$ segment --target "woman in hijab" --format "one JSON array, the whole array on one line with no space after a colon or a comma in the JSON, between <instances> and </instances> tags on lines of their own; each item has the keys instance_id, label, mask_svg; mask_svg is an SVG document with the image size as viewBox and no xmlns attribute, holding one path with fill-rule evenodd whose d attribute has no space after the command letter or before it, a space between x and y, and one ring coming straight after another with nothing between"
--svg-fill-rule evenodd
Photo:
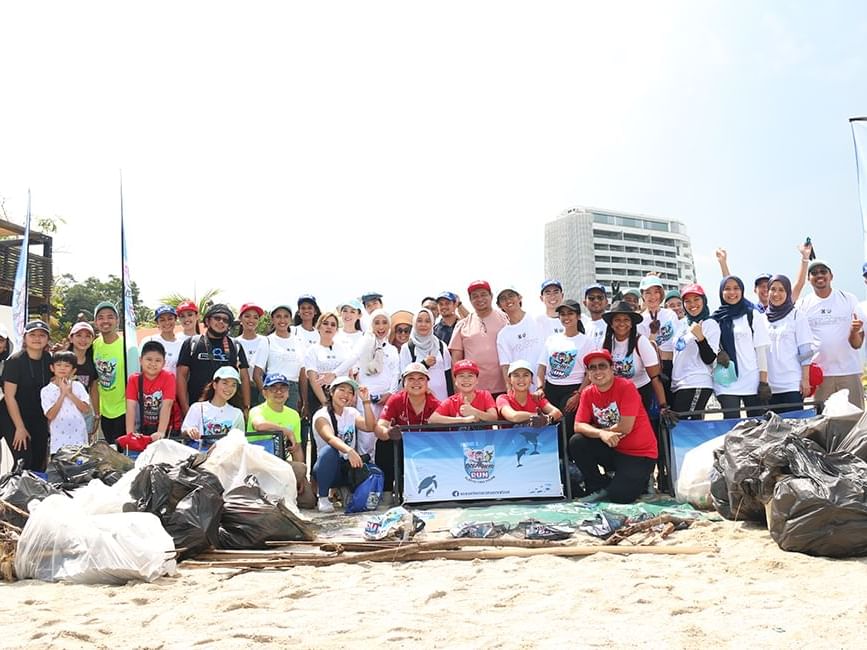
<instances>
[{"instance_id":1,"label":"woman in hijab","mask_svg":"<svg viewBox=\"0 0 867 650\"><path fill-rule=\"evenodd\" d=\"M713 390L712 365L719 351L720 331L718 323L710 317L706 296L703 288L697 284L692 284L685 287L681 295L686 317L681 323L676 335L672 374L673 410L678 413L704 410ZM686 419L704 419L701 415L682 416Z\"/></svg>"},{"instance_id":2,"label":"woman in hijab","mask_svg":"<svg viewBox=\"0 0 867 650\"><path fill-rule=\"evenodd\" d=\"M717 357L717 364L727 369L732 365L736 376L721 383L721 373L714 372L714 391L726 418L739 418L741 403L746 408L748 416L762 413L761 404L767 404L772 396L768 381L767 353L770 343L766 317L753 309L753 305L744 298L744 286L742 280L735 276L727 276L721 281L719 294L721 305L711 316L720 326L720 351Z\"/></svg>"},{"instance_id":3,"label":"woman in hijab","mask_svg":"<svg viewBox=\"0 0 867 650\"><path fill-rule=\"evenodd\" d=\"M810 394L809 368L813 353L812 336L808 321L805 315L799 312L792 302L792 290L790 281L785 275L773 275L769 282L769 303L765 313L768 323L768 331L770 342L767 359L768 367L768 381L772 395L770 401L771 405L790 405L771 409L779 413L803 408L803 399Z\"/></svg>"},{"instance_id":4,"label":"woman in hijab","mask_svg":"<svg viewBox=\"0 0 867 650\"><path fill-rule=\"evenodd\" d=\"M419 362L427 368L429 373L429 388L432 394L440 401L444 400L453 392L451 374L451 356L447 346L433 334L433 327L435 318L431 310L427 308L422 308L416 313L409 340L400 350L400 368L405 369L408 364L414 362Z\"/></svg>"}]
</instances>

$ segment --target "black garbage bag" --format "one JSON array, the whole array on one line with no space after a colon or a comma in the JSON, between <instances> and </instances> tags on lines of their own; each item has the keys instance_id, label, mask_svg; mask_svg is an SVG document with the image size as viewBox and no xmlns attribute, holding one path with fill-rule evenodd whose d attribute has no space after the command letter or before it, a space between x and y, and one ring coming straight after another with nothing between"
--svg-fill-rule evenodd
<instances>
[{"instance_id":1,"label":"black garbage bag","mask_svg":"<svg viewBox=\"0 0 867 650\"><path fill-rule=\"evenodd\" d=\"M867 555L867 462L848 452L825 453L812 442L797 435L792 435L767 455L765 460L769 473L777 477L768 510L769 528L772 537L783 550L830 557L844 557Z\"/></svg>"},{"instance_id":2,"label":"black garbage bag","mask_svg":"<svg viewBox=\"0 0 867 650\"><path fill-rule=\"evenodd\" d=\"M223 500L221 494L207 487L197 487L179 500L173 510L165 512L161 518L164 529L173 537L176 548L185 550L178 555L180 559L191 557L201 551L216 545L219 541L219 527L223 506Z\"/></svg>"},{"instance_id":3,"label":"black garbage bag","mask_svg":"<svg viewBox=\"0 0 867 650\"><path fill-rule=\"evenodd\" d=\"M84 446L66 446L53 453L49 461L47 472L47 481L69 491L86 484L94 479L98 479L109 485L116 483L124 473L132 469L135 465L130 458L114 450L104 441L98 441L92 445Z\"/></svg>"},{"instance_id":4,"label":"black garbage bag","mask_svg":"<svg viewBox=\"0 0 867 650\"><path fill-rule=\"evenodd\" d=\"M287 508L282 499L275 500L265 495L254 476L250 475L245 480L245 485L237 487L225 493L224 497L225 505L219 527L219 547L225 549L247 549L266 548L265 542L283 540L314 540L315 530L311 524L303 520Z\"/></svg>"},{"instance_id":5,"label":"black garbage bag","mask_svg":"<svg viewBox=\"0 0 867 650\"><path fill-rule=\"evenodd\" d=\"M861 459L867 461L867 413L859 418L829 418L821 416L804 421L803 436L815 442L826 452L848 452Z\"/></svg>"},{"instance_id":6,"label":"black garbage bag","mask_svg":"<svg viewBox=\"0 0 867 650\"><path fill-rule=\"evenodd\" d=\"M31 471L23 469L23 460L19 460L14 470L0 478L0 499L24 511L29 513L28 504L33 500L40 501L53 494L61 494L62 492ZM0 514L0 519L22 529L27 520L25 517L7 509L1 509Z\"/></svg>"}]
</instances>

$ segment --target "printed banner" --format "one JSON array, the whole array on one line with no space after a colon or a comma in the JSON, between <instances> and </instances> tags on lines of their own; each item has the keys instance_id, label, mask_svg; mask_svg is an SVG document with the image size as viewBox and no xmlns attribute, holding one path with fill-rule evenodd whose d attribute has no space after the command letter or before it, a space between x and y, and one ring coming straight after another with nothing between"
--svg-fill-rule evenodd
<instances>
[{"instance_id":1,"label":"printed banner","mask_svg":"<svg viewBox=\"0 0 867 650\"><path fill-rule=\"evenodd\" d=\"M558 448L558 428L552 425L543 428L517 427L505 429L490 429L447 431L404 431L403 436L404 470L404 498L407 503L420 502L498 499L535 497L557 498L564 495L560 479Z\"/></svg>"},{"instance_id":2,"label":"printed banner","mask_svg":"<svg viewBox=\"0 0 867 650\"><path fill-rule=\"evenodd\" d=\"M28 189L28 201L24 235L15 277L12 300L12 317L13 325L10 338L15 350L22 349L24 329L28 316L28 262L31 215L31 204L30 193Z\"/></svg>"},{"instance_id":3,"label":"printed banner","mask_svg":"<svg viewBox=\"0 0 867 650\"><path fill-rule=\"evenodd\" d=\"M121 189L120 207L121 229L122 279L122 297L123 331L124 342L126 354L125 359L126 381L134 373L139 370L139 355L133 299L128 262L124 223L122 186Z\"/></svg>"}]
</instances>

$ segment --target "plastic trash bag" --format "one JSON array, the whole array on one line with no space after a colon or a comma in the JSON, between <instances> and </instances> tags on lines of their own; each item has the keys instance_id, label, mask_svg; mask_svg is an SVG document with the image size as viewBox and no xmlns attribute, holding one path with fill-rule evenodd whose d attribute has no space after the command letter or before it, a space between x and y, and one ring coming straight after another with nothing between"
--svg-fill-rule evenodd
<instances>
[{"instance_id":1,"label":"plastic trash bag","mask_svg":"<svg viewBox=\"0 0 867 650\"><path fill-rule=\"evenodd\" d=\"M628 518L627 516L602 510L595 513L594 518L581 522L578 528L582 531L588 534L602 539L606 539L623 526Z\"/></svg>"},{"instance_id":2,"label":"plastic trash bag","mask_svg":"<svg viewBox=\"0 0 867 650\"><path fill-rule=\"evenodd\" d=\"M699 508L711 509L710 476L714 460L714 450L723 448L725 435L721 435L705 442L686 452L678 477L675 492L678 501L689 503Z\"/></svg>"},{"instance_id":3,"label":"plastic trash bag","mask_svg":"<svg viewBox=\"0 0 867 650\"><path fill-rule=\"evenodd\" d=\"M23 460L20 460L13 472L0 478L0 499L22 510L29 512L29 504L33 501L40 501L51 495L62 494L59 490L31 471L23 469ZM4 510L2 516L3 520L19 528L23 527L28 519L9 510Z\"/></svg>"},{"instance_id":4,"label":"plastic trash bag","mask_svg":"<svg viewBox=\"0 0 867 650\"><path fill-rule=\"evenodd\" d=\"M837 418L857 418L864 412L849 401L849 389L842 389L830 395L825 401L823 413L826 417Z\"/></svg>"},{"instance_id":5,"label":"plastic trash bag","mask_svg":"<svg viewBox=\"0 0 867 650\"><path fill-rule=\"evenodd\" d=\"M14 458L13 453L6 442L5 438L0 435L0 476L3 476L13 471L14 467Z\"/></svg>"},{"instance_id":6,"label":"plastic trash bag","mask_svg":"<svg viewBox=\"0 0 867 650\"><path fill-rule=\"evenodd\" d=\"M480 538L484 539L501 537L510 531L511 527L507 524L503 523L487 522L465 522L451 528L449 532L455 538Z\"/></svg>"},{"instance_id":7,"label":"plastic trash bag","mask_svg":"<svg viewBox=\"0 0 867 650\"><path fill-rule=\"evenodd\" d=\"M220 548L229 549L247 549L266 548L266 541L299 540L315 540L315 530L311 523L302 519L286 507L281 500L276 500L264 494L254 476L250 476L244 485L232 489L224 494L224 507L219 525L218 542Z\"/></svg>"},{"instance_id":8,"label":"plastic trash bag","mask_svg":"<svg viewBox=\"0 0 867 650\"><path fill-rule=\"evenodd\" d=\"M93 515L100 514L120 513L124 511L124 505L130 501L129 486L119 482L109 486L97 479L93 479L86 485L75 490L71 495L77 507L87 514Z\"/></svg>"},{"instance_id":9,"label":"plastic trash bag","mask_svg":"<svg viewBox=\"0 0 867 650\"><path fill-rule=\"evenodd\" d=\"M510 531L512 535L530 540L544 540L555 541L569 539L577 530L577 528L566 524L556 524L548 523L536 520L526 520L519 523Z\"/></svg>"},{"instance_id":10,"label":"plastic trash bag","mask_svg":"<svg viewBox=\"0 0 867 650\"><path fill-rule=\"evenodd\" d=\"M245 485L246 478L251 475L255 476L262 491L276 500L283 500L285 506L297 514L297 485L294 472L288 463L267 452L264 448L247 443L244 433L238 430L233 430L227 435L215 442L202 466L216 475L222 484L225 492Z\"/></svg>"},{"instance_id":11,"label":"plastic trash bag","mask_svg":"<svg viewBox=\"0 0 867 650\"><path fill-rule=\"evenodd\" d=\"M175 441L163 438L155 441L148 445L146 449L139 454L135 461L135 467L140 469L148 465L163 463L174 465L198 453L195 449Z\"/></svg>"},{"instance_id":12,"label":"plastic trash bag","mask_svg":"<svg viewBox=\"0 0 867 650\"><path fill-rule=\"evenodd\" d=\"M406 540L410 539L423 530L426 524L423 518L414 513L407 510L401 506L397 506L380 515L371 516L366 522L363 537L368 540L382 540L388 538L394 538Z\"/></svg>"},{"instance_id":13,"label":"plastic trash bag","mask_svg":"<svg viewBox=\"0 0 867 650\"><path fill-rule=\"evenodd\" d=\"M19 539L15 561L15 572L20 579L31 578L47 581L60 581L83 584L122 584L133 579L150 581L175 572L174 548L171 539L154 515L146 513L125 513L98 515L88 515L75 506L72 499L63 495L51 495L35 507Z\"/></svg>"},{"instance_id":14,"label":"plastic trash bag","mask_svg":"<svg viewBox=\"0 0 867 650\"><path fill-rule=\"evenodd\" d=\"M350 498L347 501L345 511L347 513L353 513L376 510L381 500L384 486L384 476L382 470L373 464L367 462L366 466L368 473L367 477L353 491Z\"/></svg>"},{"instance_id":15,"label":"plastic trash bag","mask_svg":"<svg viewBox=\"0 0 867 650\"><path fill-rule=\"evenodd\" d=\"M134 465L132 460L111 448L105 441L99 441L90 446L64 446L51 455L48 466L47 478L49 482L70 490L87 484L93 479L98 479L109 485L116 483L124 473L132 469Z\"/></svg>"}]
</instances>

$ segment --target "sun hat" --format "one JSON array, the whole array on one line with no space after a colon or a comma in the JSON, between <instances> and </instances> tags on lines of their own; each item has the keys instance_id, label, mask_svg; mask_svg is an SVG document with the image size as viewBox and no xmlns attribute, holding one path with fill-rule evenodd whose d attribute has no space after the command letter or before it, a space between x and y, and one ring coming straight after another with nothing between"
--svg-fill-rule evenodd
<instances>
[{"instance_id":1,"label":"sun hat","mask_svg":"<svg viewBox=\"0 0 867 650\"><path fill-rule=\"evenodd\" d=\"M608 326L612 326L611 325L615 316L622 314L627 314L635 326L643 321L643 317L633 309L633 308L627 301L617 301L609 311L601 316Z\"/></svg>"}]
</instances>

